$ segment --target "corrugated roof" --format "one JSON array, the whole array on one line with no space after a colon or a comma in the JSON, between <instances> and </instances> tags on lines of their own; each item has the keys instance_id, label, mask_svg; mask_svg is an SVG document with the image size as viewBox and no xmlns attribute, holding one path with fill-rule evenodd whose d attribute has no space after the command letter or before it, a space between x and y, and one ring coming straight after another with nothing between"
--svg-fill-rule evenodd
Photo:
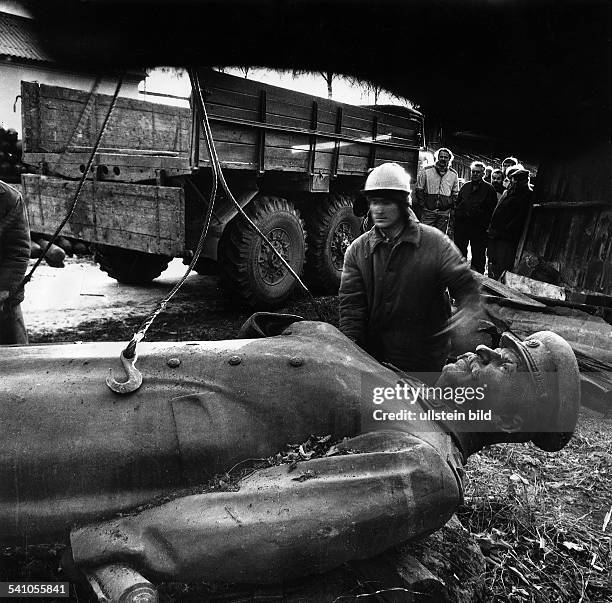
<instances>
[{"instance_id":1,"label":"corrugated roof","mask_svg":"<svg viewBox=\"0 0 612 603\"><path fill-rule=\"evenodd\" d=\"M30 19L7 13L0 12L0 55L45 62L54 62L42 48L36 33L33 21Z\"/></svg>"}]
</instances>

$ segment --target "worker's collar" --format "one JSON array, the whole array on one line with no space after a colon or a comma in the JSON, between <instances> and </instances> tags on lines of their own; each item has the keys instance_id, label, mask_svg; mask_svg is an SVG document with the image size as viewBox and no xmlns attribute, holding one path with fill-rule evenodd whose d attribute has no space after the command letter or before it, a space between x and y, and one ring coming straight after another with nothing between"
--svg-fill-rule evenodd
<instances>
[{"instance_id":1,"label":"worker's collar","mask_svg":"<svg viewBox=\"0 0 612 603\"><path fill-rule=\"evenodd\" d=\"M421 238L421 230L419 221L411 210L409 210L409 216L402 231L395 239L396 243L407 242L419 247ZM371 254L379 244L385 242L385 238L382 233L377 227L373 227L368 234L368 241Z\"/></svg>"}]
</instances>

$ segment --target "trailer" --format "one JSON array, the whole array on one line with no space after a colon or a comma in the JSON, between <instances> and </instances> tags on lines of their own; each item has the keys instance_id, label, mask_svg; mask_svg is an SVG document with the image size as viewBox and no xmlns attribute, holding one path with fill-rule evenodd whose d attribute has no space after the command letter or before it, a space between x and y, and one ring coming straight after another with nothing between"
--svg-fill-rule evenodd
<instances>
[{"instance_id":1,"label":"trailer","mask_svg":"<svg viewBox=\"0 0 612 603\"><path fill-rule=\"evenodd\" d=\"M361 222L352 207L370 168L391 160L401 164L414 180L423 139L423 117L418 111L406 110L401 116L374 109L348 105L206 69L199 74L214 141L226 180L239 204L296 272L304 275L311 289L323 293L337 292L346 247L361 231ZM64 230L63 235L94 244L101 269L120 282L144 284L160 275L172 258L182 257L186 263L193 257L208 205L213 174L196 109L119 97L91 167L77 207ZM38 172L21 176L32 231L51 235L64 217L90 157L102 123L111 102L110 96L22 81L23 160ZM208 237L195 269L202 274L219 273L227 288L256 308L274 308L285 302L296 283L270 248L255 234L230 200L222 196L216 200Z\"/></svg>"}]
</instances>

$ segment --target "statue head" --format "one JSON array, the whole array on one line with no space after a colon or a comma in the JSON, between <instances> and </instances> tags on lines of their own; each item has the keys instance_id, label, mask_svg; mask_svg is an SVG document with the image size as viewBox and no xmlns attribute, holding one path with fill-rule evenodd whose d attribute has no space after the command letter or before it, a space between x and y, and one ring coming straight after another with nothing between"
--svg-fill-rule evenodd
<instances>
[{"instance_id":1,"label":"statue head","mask_svg":"<svg viewBox=\"0 0 612 603\"><path fill-rule=\"evenodd\" d=\"M580 402L580 380L576 358L569 344L561 336L549 331L539 331L522 341L508 331L502 335L499 348L493 349L480 344L474 352L461 355L456 362L445 366L437 385L454 386L480 385L486 387L486 393L482 400L475 400L473 404L478 408L486 411L491 410L492 427L497 433L527 435L540 448L549 451L559 450L570 440L576 424Z\"/></svg>"}]
</instances>

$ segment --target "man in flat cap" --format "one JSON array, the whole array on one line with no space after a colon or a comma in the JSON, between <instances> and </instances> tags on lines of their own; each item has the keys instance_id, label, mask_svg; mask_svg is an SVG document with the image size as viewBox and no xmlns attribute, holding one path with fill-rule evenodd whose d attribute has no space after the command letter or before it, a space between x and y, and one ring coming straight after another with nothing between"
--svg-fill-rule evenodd
<instances>
[{"instance_id":1,"label":"man in flat cap","mask_svg":"<svg viewBox=\"0 0 612 603\"><path fill-rule=\"evenodd\" d=\"M504 195L499 200L494 210L488 230L489 240L488 252L489 262L488 273L491 278L499 279L505 270L512 270L514 263L519 241L522 234L533 199L533 195L529 180L529 171L519 165L509 168L507 174L510 181L509 187Z\"/></svg>"}]
</instances>

